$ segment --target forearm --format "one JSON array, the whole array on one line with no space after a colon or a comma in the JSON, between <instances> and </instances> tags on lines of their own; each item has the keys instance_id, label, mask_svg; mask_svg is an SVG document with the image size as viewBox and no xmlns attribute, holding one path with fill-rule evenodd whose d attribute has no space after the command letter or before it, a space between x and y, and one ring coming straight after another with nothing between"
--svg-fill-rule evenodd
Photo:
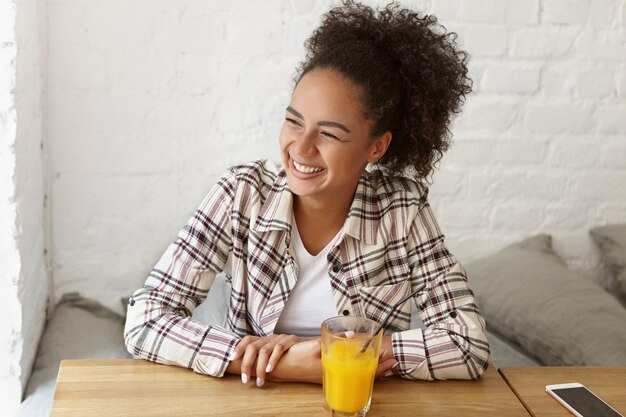
<instances>
[{"instance_id":1,"label":"forearm","mask_svg":"<svg viewBox=\"0 0 626 417\"><path fill-rule=\"evenodd\" d=\"M277 368L269 374L269 379L278 382L295 382L322 383L322 374L321 353L319 339L308 342L294 345L281 360L278 364ZM386 334L382 339L380 350L380 354L378 368L376 373L377 377L383 376L388 372L395 368L397 364L396 360L392 358L392 337Z\"/></svg>"},{"instance_id":2,"label":"forearm","mask_svg":"<svg viewBox=\"0 0 626 417\"><path fill-rule=\"evenodd\" d=\"M319 338L303 338L304 342L299 343L291 347L280 359L276 366L267 376L268 380L276 382L297 382L322 383L321 353L319 349ZM379 370L378 374L382 375L389 371L392 366L395 368L396 361L392 358L392 337L386 334L382 339L380 351L383 358L387 358L385 362ZM239 358L230 362L225 373L241 375L242 371L242 359ZM255 362L252 368L250 378L256 378L255 370L257 363Z\"/></svg>"},{"instance_id":3,"label":"forearm","mask_svg":"<svg viewBox=\"0 0 626 417\"><path fill-rule=\"evenodd\" d=\"M319 350L319 339L315 338L302 338L304 341L294 345L284 353L276 365L266 377L268 380L278 382L297 382L322 383L321 357ZM230 362L225 373L234 374L242 374L242 359L238 358ZM256 360L251 369L251 375L247 375L250 379L255 378L257 365Z\"/></svg>"},{"instance_id":4,"label":"forearm","mask_svg":"<svg viewBox=\"0 0 626 417\"><path fill-rule=\"evenodd\" d=\"M322 384L322 372L321 357L307 357L300 355L297 349L288 351L281 359L274 370L268 376L269 381L282 382L304 382Z\"/></svg>"},{"instance_id":5,"label":"forearm","mask_svg":"<svg viewBox=\"0 0 626 417\"><path fill-rule=\"evenodd\" d=\"M429 380L462 379L477 379L483 374L486 368L489 355L489 348L483 328L479 325L472 325L472 321L480 323L480 317L472 313L458 313L459 317L468 326L460 326L449 323L442 323L426 329L413 329L393 334L393 346L394 356L402 358L398 367L401 376L408 379Z\"/></svg>"},{"instance_id":6,"label":"forearm","mask_svg":"<svg viewBox=\"0 0 626 417\"><path fill-rule=\"evenodd\" d=\"M417 294L415 298L421 320L427 329L412 329L393 334L393 348L395 357L402 358L398 367L400 375L405 378L427 380L460 379L475 379L481 376L486 368L489 352L485 331L485 323L480 315L472 292L468 284L467 275L461 264L449 253L443 241L443 236L438 229L430 208L424 207L411 230L408 248L415 248L409 257L413 269L411 273L412 289L425 284L425 290Z\"/></svg>"},{"instance_id":7,"label":"forearm","mask_svg":"<svg viewBox=\"0 0 626 417\"><path fill-rule=\"evenodd\" d=\"M164 364L172 364L193 369L196 373L221 376L226 368L227 360L237 342L238 338L219 326L208 326L172 312L176 306L185 305L184 296L171 293L167 295L170 305L158 301L158 296L147 290L138 290L133 294L131 303L128 308L124 336L127 349L133 356Z\"/></svg>"},{"instance_id":8,"label":"forearm","mask_svg":"<svg viewBox=\"0 0 626 417\"><path fill-rule=\"evenodd\" d=\"M267 379L276 382L304 382L321 384L322 378L321 359L317 360L302 361L295 358L296 355L287 352L281 359L274 370L267 374ZM240 359L231 362L227 368L225 373L240 375L242 360ZM256 367L256 361L250 378L256 378L256 374L254 370Z\"/></svg>"}]
</instances>

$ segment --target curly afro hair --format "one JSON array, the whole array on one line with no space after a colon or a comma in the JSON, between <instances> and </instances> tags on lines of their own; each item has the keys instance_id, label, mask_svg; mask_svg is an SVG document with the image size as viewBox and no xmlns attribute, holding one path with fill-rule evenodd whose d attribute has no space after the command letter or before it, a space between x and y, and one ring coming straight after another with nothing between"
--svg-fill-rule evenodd
<instances>
[{"instance_id":1,"label":"curly afro hair","mask_svg":"<svg viewBox=\"0 0 626 417\"><path fill-rule=\"evenodd\" d=\"M468 54L457 47L457 34L447 33L434 16L424 15L402 8L395 2L376 10L349 0L344 0L342 5L331 9L323 16L322 23L305 43L307 54L296 75L296 84L307 73L315 68L336 70L361 88L365 118L373 121L371 138L390 130L393 138L387 151L377 164L389 175L409 175L428 182L435 166L449 146L451 137L449 126L454 115L460 112L466 95L471 92L472 82L468 75Z\"/></svg>"}]
</instances>

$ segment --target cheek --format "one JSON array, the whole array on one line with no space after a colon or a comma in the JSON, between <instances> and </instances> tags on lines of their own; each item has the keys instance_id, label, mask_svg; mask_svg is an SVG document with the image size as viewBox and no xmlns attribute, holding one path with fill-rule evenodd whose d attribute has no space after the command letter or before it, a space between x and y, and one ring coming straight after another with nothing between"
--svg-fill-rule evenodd
<instances>
[{"instance_id":1,"label":"cheek","mask_svg":"<svg viewBox=\"0 0 626 417\"><path fill-rule=\"evenodd\" d=\"M279 134L279 142L281 149L285 147L287 143L287 136L288 138L287 132L287 128L283 125Z\"/></svg>"},{"instance_id":2,"label":"cheek","mask_svg":"<svg viewBox=\"0 0 626 417\"><path fill-rule=\"evenodd\" d=\"M345 173L346 171L350 171L350 167L353 166L353 158L350 152L346 152L342 150L333 149L326 152L322 151L323 156L326 163L334 171L337 173Z\"/></svg>"},{"instance_id":3,"label":"cheek","mask_svg":"<svg viewBox=\"0 0 626 417\"><path fill-rule=\"evenodd\" d=\"M351 150L329 155L329 159L332 159L332 162L335 167L349 177L361 175L364 168L367 164L366 157L368 156L360 149L351 149Z\"/></svg>"}]
</instances>

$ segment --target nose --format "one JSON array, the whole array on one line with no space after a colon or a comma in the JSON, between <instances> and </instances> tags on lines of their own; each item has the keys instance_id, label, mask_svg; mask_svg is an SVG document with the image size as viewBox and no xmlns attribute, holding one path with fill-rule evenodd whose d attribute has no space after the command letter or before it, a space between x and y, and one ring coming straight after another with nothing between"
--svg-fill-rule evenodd
<instances>
[{"instance_id":1,"label":"nose","mask_svg":"<svg viewBox=\"0 0 626 417\"><path fill-rule=\"evenodd\" d=\"M305 131L298 135L297 135L292 145L292 149L297 155L306 156L310 156L316 154L316 142L315 144L316 137L315 133L310 131Z\"/></svg>"}]
</instances>

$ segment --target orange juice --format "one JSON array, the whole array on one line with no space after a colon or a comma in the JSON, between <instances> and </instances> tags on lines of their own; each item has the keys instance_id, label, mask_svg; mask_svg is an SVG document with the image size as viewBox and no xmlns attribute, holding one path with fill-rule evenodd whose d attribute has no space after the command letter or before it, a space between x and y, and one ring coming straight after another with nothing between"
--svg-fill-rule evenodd
<instances>
[{"instance_id":1,"label":"orange juice","mask_svg":"<svg viewBox=\"0 0 626 417\"><path fill-rule=\"evenodd\" d=\"M330 342L322 356L323 376L323 386L327 403L331 409L347 413L354 413L364 409L369 403L373 387L375 373L378 362L378 358L371 344L362 355L360 352L365 340L353 339L341 339Z\"/></svg>"}]
</instances>

